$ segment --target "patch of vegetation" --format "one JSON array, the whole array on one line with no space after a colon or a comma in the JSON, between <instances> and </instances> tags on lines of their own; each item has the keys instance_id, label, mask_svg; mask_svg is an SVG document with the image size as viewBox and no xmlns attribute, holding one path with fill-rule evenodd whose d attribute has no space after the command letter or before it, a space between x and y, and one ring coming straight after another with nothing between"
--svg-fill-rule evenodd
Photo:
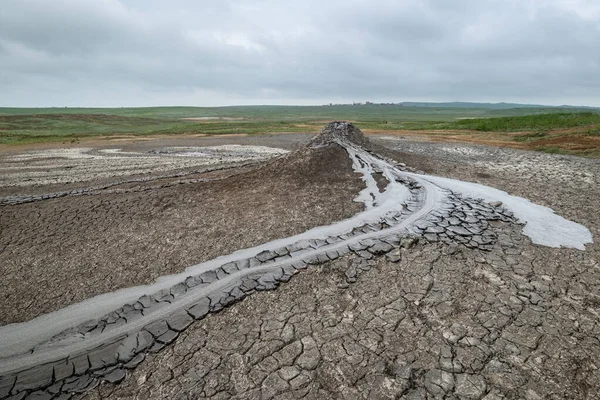
<instances>
[{"instance_id":1,"label":"patch of vegetation","mask_svg":"<svg viewBox=\"0 0 600 400\"><path fill-rule=\"evenodd\" d=\"M456 121L444 128L462 129L490 132L504 132L530 130L541 131L560 128L569 128L596 125L600 124L600 113L590 112L580 112L566 113L552 113L532 115L527 115L511 117L505 117L478 119L467 119Z\"/></svg>"},{"instance_id":2,"label":"patch of vegetation","mask_svg":"<svg viewBox=\"0 0 600 400\"><path fill-rule=\"evenodd\" d=\"M56 141L86 137L121 134L139 134L150 133L157 129L168 128L173 125L173 121L158 121L154 119L98 114L26 114L22 115L0 115L0 143L12 143Z\"/></svg>"},{"instance_id":3,"label":"patch of vegetation","mask_svg":"<svg viewBox=\"0 0 600 400\"><path fill-rule=\"evenodd\" d=\"M320 127L288 121L240 120L218 120L196 121L167 118L136 117L100 114L19 114L17 115L0 115L0 143L8 144L71 140L81 138L97 136L130 135L147 135L204 134L208 135L225 134L250 134L280 132L317 132Z\"/></svg>"},{"instance_id":4,"label":"patch of vegetation","mask_svg":"<svg viewBox=\"0 0 600 400\"><path fill-rule=\"evenodd\" d=\"M516 135L512 137L513 140L517 142L526 142L534 140L538 138L544 137L548 136L547 132L537 132L535 133L528 134L522 135Z\"/></svg>"},{"instance_id":5,"label":"patch of vegetation","mask_svg":"<svg viewBox=\"0 0 600 400\"><path fill-rule=\"evenodd\" d=\"M585 134L591 136L600 136L600 127L597 128L588 130Z\"/></svg>"},{"instance_id":6,"label":"patch of vegetation","mask_svg":"<svg viewBox=\"0 0 600 400\"><path fill-rule=\"evenodd\" d=\"M563 150L557 147L539 147L535 150L551 154L563 154L564 152Z\"/></svg>"}]
</instances>

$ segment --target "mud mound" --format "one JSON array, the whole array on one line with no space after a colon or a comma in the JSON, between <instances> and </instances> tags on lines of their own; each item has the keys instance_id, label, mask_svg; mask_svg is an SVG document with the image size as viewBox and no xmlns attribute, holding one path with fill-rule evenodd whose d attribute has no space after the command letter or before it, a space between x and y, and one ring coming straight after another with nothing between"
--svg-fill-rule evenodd
<instances>
[{"instance_id":1,"label":"mud mound","mask_svg":"<svg viewBox=\"0 0 600 400\"><path fill-rule=\"evenodd\" d=\"M365 137L361 130L351 123L342 121L335 121L325 125L318 135L313 138L309 143L309 147L313 147L322 146L334 143L347 143L366 148L370 148L372 145L370 141Z\"/></svg>"},{"instance_id":2,"label":"mud mound","mask_svg":"<svg viewBox=\"0 0 600 400\"><path fill-rule=\"evenodd\" d=\"M431 172L432 166L422 157L415 157L414 155L400 151L393 150L375 143L368 139L360 129L351 123L343 121L334 121L325 125L320 132L307 144L306 149L312 149L334 145L339 145L350 144L363 149L369 153L373 153L391 163L402 169L414 171L422 171ZM407 168L407 164L413 166Z\"/></svg>"},{"instance_id":3,"label":"mud mound","mask_svg":"<svg viewBox=\"0 0 600 400\"><path fill-rule=\"evenodd\" d=\"M343 147L332 141L327 141L318 146L312 146L302 147L285 155L267 161L259 168L239 176L242 180L249 177L271 179L276 182L288 182L300 186L324 181L332 183L355 179L360 180L354 172L346 151Z\"/></svg>"}]
</instances>

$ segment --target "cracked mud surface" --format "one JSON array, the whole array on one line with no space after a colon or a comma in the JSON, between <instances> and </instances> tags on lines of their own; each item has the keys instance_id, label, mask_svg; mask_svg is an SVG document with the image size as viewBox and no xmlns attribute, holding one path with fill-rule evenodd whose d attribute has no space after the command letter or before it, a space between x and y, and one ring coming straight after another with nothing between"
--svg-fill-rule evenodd
<instances>
[{"instance_id":1,"label":"cracked mud surface","mask_svg":"<svg viewBox=\"0 0 600 400\"><path fill-rule=\"evenodd\" d=\"M370 270L359 275L355 283L347 285L348 271L355 270L352 259L342 259L302 273L276 291L258 293L192 327L165 351L151 356L118 386L104 384L82 398L343 398L566 399L597 399L598 395L600 343L600 272L598 243L586 246L586 252L569 249L553 249L534 245L519 233L520 228L500 223L494 227L500 239L490 252L424 242L404 251L398 265L380 257ZM536 154L538 163L518 166L530 153L507 150L499 158L496 149L483 148L491 153L489 161L475 164L470 156L457 157L422 146L430 156L431 173L485 183L531 199L588 226L595 238L600 234L599 201L594 194L600 168L598 161ZM595 179L589 183L577 178L582 173ZM571 180L564 170L573 171ZM232 338L223 344L222 337Z\"/></svg>"},{"instance_id":2,"label":"cracked mud surface","mask_svg":"<svg viewBox=\"0 0 600 400\"><path fill-rule=\"evenodd\" d=\"M242 249L349 217L361 209L361 205L352 201L362 184L350 168L350 162L344 150L331 148L310 153L296 154L266 164L186 176L187 182L174 178L123 185L89 195L71 196L12 206L0 206L0 263L4 277L0 282L0 324L24 321L95 295L113 291L119 288L150 283L160 276L182 271L191 265Z\"/></svg>"},{"instance_id":3,"label":"cracked mud surface","mask_svg":"<svg viewBox=\"0 0 600 400\"><path fill-rule=\"evenodd\" d=\"M191 327L170 348L150 356L118 386L104 384L81 398L99 399L104 398L307 398L316 399L339 398L487 398L594 398L598 375L596 354L600 351L597 317L587 310L591 298L561 265L571 260L559 250L552 250L557 260L550 265L540 261L548 256L538 247L529 245L517 229L508 229L500 224L501 244L492 252L422 243L403 251L401 261L395 264L380 258L350 286L346 282L346 273L353 264L352 258L345 258L306 271L275 291L259 293ZM579 259L582 281L589 281L598 272Z\"/></svg>"},{"instance_id":4,"label":"cracked mud surface","mask_svg":"<svg viewBox=\"0 0 600 400\"><path fill-rule=\"evenodd\" d=\"M600 340L600 273L598 243L587 245L585 252L536 246L521 234L521 226L490 221L490 229L497 239L486 251L466 248L455 243L429 243L427 239L401 241L400 247L385 256L375 257L363 251L310 267L274 291L260 292L190 325L188 329L163 341L172 343L157 353L148 353L133 371L113 370L103 377L108 382L86 392L79 398L217 398L331 398L566 399L598 399ZM594 196L600 165L592 160L541 155L529 163L528 153L479 148L483 155L473 155L472 146L453 146L448 150L410 141L387 155L406 163L417 155L430 173L484 183L529 198L589 227L594 237L598 238L600 200ZM50 397L50 389L33 395ZM98 384L79 379L72 384ZM379 143L395 148L382 139Z\"/></svg>"},{"instance_id":5,"label":"cracked mud surface","mask_svg":"<svg viewBox=\"0 0 600 400\"><path fill-rule=\"evenodd\" d=\"M214 164L200 158L180 157L170 157L160 153L166 149L175 147L179 148L225 146L262 146L276 149L293 150L312 136L305 134L287 134L285 135L241 136L234 135L202 137L171 137L112 139L92 139L70 144L42 143L32 145L0 146L0 197L23 194L43 194L113 184L117 176L121 175L125 181L128 177L145 179L182 173L186 174L205 169L207 165ZM219 166L236 166L228 158L224 157ZM112 169L113 174L104 174L103 166ZM106 156L113 156L113 162L106 162ZM45 176L49 178L43 184L37 185ZM15 172L20 175L20 179L15 179ZM26 163L22 159L26 154ZM156 162L151 162L160 157Z\"/></svg>"}]
</instances>

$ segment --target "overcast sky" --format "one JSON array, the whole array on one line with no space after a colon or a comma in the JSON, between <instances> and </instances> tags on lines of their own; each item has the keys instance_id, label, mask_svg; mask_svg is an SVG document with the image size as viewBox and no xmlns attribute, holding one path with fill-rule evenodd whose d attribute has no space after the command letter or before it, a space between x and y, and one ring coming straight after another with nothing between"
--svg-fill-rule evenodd
<instances>
[{"instance_id":1,"label":"overcast sky","mask_svg":"<svg viewBox=\"0 0 600 400\"><path fill-rule=\"evenodd\" d=\"M313 104L360 101L470 101L589 105L600 106L600 0L210 0L0 0L0 106L117 106L273 104Z\"/></svg>"}]
</instances>

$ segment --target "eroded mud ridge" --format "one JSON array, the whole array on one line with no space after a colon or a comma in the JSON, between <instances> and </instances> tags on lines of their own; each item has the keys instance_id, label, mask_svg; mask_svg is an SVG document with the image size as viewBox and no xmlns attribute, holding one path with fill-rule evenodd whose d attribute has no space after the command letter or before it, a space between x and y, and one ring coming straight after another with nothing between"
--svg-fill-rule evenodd
<instances>
[{"instance_id":1,"label":"eroded mud ridge","mask_svg":"<svg viewBox=\"0 0 600 400\"><path fill-rule=\"evenodd\" d=\"M520 355L519 345L537 349L538 335L512 324L524 313L543 312L546 308L537 292L545 290L542 283L523 283L516 291L500 289L503 301L490 306L485 300L475 312L482 327L443 326L441 320L452 320L440 304L451 299L450 294L435 290L434 271L443 253L453 257L467 251L478 253L474 277L483 277L502 286L505 272L491 271L483 265L490 261L509 263L512 252L501 239L509 230L514 241L525 242L520 232L525 222L531 240L581 248L592 239L586 228L565 220L562 227L555 228L553 242L541 234L540 221L559 217L548 211L530 207L542 217L523 220L523 202L498 194L515 207L515 214L500 201L487 201L467 196L471 193L490 193L479 187L456 185L416 173L399 164L377 157L376 150L355 126L339 122L327 125L304 151L327 146L343 146L352 161L354 170L362 174L365 188L356 199L365 205L364 211L346 220L190 267L185 273L166 277L139 296L139 290L119 291L112 298L124 305L111 312L103 302L92 299L21 325L4 327L0 333L6 339L0 349L0 397L67 398L77 393L87 393L102 381L117 383L125 379L126 371L137 367L151 354L168 352L170 345L194 323L258 291L272 290L307 268L309 280L317 267L341 272L340 290L345 290L379 264L397 265L408 286L389 297L387 304L374 304L374 319L353 323L354 316L345 316L348 330L329 341L313 332L300 335L302 327L292 321L311 305L300 304L265 323L272 328L259 329L260 337L242 352L253 367L233 387L209 380L210 368L197 375L195 397L263 397L320 398L329 397L314 372L319 364L333 362L348 370L370 365L376 374L358 374L354 388L341 393L350 397L479 398L501 398L502 393L487 375L505 372L506 364L494 359L497 343L513 346L515 356ZM370 336L390 323L400 329L403 321L411 326L415 341L425 346L432 335L439 335L445 343L437 368L419 372L408 364L431 356L406 347L413 360L391 359L380 339L360 336L361 325ZM411 273L406 261L413 257L412 252L431 252L431 262ZM443 297L434 311L423 310L421 303L434 295ZM220 360L217 370L227 367L220 362L231 355L215 354L207 345L193 354L209 352ZM152 397L171 397L185 394L158 390ZM94 393L101 396L119 397L118 393ZM502 248L502 257L498 259L494 251ZM269 339L269 331L282 336ZM328 385L336 386L334 376ZM243 324L235 329L245 331Z\"/></svg>"}]
</instances>

